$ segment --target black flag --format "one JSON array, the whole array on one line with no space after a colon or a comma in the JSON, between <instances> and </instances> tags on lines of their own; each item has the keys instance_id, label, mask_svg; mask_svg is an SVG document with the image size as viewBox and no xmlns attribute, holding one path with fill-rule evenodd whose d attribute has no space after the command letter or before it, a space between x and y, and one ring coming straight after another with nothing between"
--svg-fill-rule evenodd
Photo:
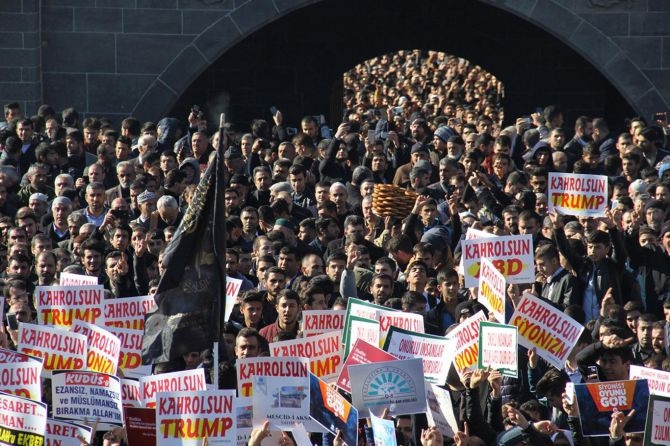
<instances>
[{"instance_id":1,"label":"black flag","mask_svg":"<svg viewBox=\"0 0 670 446\"><path fill-rule=\"evenodd\" d=\"M226 235L224 197L225 186L222 157L217 153L215 160L210 163L199 183L189 206L163 257L164 273L161 278L155 297L158 310L146 316L142 351L143 365L168 362L188 352L205 350L212 347L212 343L219 340L225 293L225 239Z\"/></svg>"}]
</instances>

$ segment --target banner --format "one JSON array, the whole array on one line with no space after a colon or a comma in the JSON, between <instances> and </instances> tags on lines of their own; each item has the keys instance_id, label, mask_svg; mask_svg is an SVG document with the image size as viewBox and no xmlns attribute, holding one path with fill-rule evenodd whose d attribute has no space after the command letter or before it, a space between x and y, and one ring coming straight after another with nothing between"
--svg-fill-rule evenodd
<instances>
[{"instance_id":1,"label":"banner","mask_svg":"<svg viewBox=\"0 0 670 446\"><path fill-rule=\"evenodd\" d=\"M118 377L103 373L78 371L54 371L52 378L52 404L53 416L57 418L84 421L84 419L91 420L98 420L102 423L123 425L122 412L121 385Z\"/></svg>"},{"instance_id":2,"label":"banner","mask_svg":"<svg viewBox=\"0 0 670 446\"><path fill-rule=\"evenodd\" d=\"M478 342L480 322L486 321L486 317L482 311L480 311L457 325L453 330L449 332L448 337L452 342L453 347L455 354L453 363L456 370L461 378L466 370L474 371L477 367L479 352Z\"/></svg>"},{"instance_id":3,"label":"banner","mask_svg":"<svg viewBox=\"0 0 670 446\"><path fill-rule=\"evenodd\" d=\"M35 288L37 316L39 325L50 325L67 328L71 327L75 319L103 326L103 319L102 302L104 298L104 285L88 285L86 286L39 286Z\"/></svg>"},{"instance_id":4,"label":"banner","mask_svg":"<svg viewBox=\"0 0 670 446\"><path fill-rule=\"evenodd\" d=\"M138 330L144 330L144 323L145 315L157 309L153 296L139 296L119 299L108 299L104 301L103 309L104 315L105 325Z\"/></svg>"},{"instance_id":5,"label":"banner","mask_svg":"<svg viewBox=\"0 0 670 446\"><path fill-rule=\"evenodd\" d=\"M114 335L108 331L97 326L77 320L75 320L72 328L72 332L81 334L87 337L88 348L87 361L87 370L116 375L118 367L121 341Z\"/></svg>"},{"instance_id":6,"label":"banner","mask_svg":"<svg viewBox=\"0 0 670 446\"><path fill-rule=\"evenodd\" d=\"M223 153L219 153L208 165L197 186L192 199L178 228L163 254L164 272L161 276L155 298L158 309L146 317L142 351L144 365L171 361L189 352L210 349L214 341L218 341L221 332L220 325L224 320L225 272L225 253L218 251L226 246L225 205L223 198L225 187Z\"/></svg>"},{"instance_id":7,"label":"banner","mask_svg":"<svg viewBox=\"0 0 670 446\"><path fill-rule=\"evenodd\" d=\"M421 359L407 359L378 363L354 365L349 367L351 386L352 403L359 411L370 410L381 414L383 408L388 408L391 416L426 412L427 407L425 393L425 384Z\"/></svg>"},{"instance_id":8,"label":"banner","mask_svg":"<svg viewBox=\"0 0 670 446\"><path fill-rule=\"evenodd\" d=\"M498 271L488 258L481 258L481 264L478 288L478 302L485 306L495 317L501 323L505 323L506 287L505 276Z\"/></svg>"},{"instance_id":9,"label":"banner","mask_svg":"<svg viewBox=\"0 0 670 446\"><path fill-rule=\"evenodd\" d=\"M418 358L422 359L423 370L426 381L440 385L444 385L446 381L448 373L452 360L451 341L444 337L417 333L392 326L382 349L399 359L405 359Z\"/></svg>"},{"instance_id":10,"label":"banner","mask_svg":"<svg viewBox=\"0 0 670 446\"><path fill-rule=\"evenodd\" d=\"M90 443L92 435L92 428L86 425L69 422L53 419L47 419L46 432L46 446L81 446L81 441L76 437L81 436L86 443Z\"/></svg>"},{"instance_id":11,"label":"banner","mask_svg":"<svg viewBox=\"0 0 670 446\"><path fill-rule=\"evenodd\" d=\"M329 381L335 380L339 374L342 360L341 343L341 330L309 337L286 341L276 342L270 344L270 352L272 357L301 357L309 359L310 371L318 377L324 380Z\"/></svg>"},{"instance_id":12,"label":"banner","mask_svg":"<svg viewBox=\"0 0 670 446\"><path fill-rule=\"evenodd\" d=\"M380 326L380 338L379 345L384 345L387 336L390 329L394 327L417 333L425 333L424 324L424 317L420 314L397 311L380 311L378 313L378 318Z\"/></svg>"},{"instance_id":13,"label":"banner","mask_svg":"<svg viewBox=\"0 0 670 446\"><path fill-rule=\"evenodd\" d=\"M140 408L142 404L141 394L139 381L133 379L121 378L121 393L123 406L130 407L135 407Z\"/></svg>"},{"instance_id":14,"label":"banner","mask_svg":"<svg viewBox=\"0 0 670 446\"><path fill-rule=\"evenodd\" d=\"M585 436L608 436L612 413L616 411L621 411L628 414L632 408L636 410L624 429L626 433L639 432L644 432L647 404L649 397L648 385L646 380L636 380L634 381L621 381L599 382L574 385L575 395L577 399L583 434Z\"/></svg>"},{"instance_id":15,"label":"banner","mask_svg":"<svg viewBox=\"0 0 670 446\"><path fill-rule=\"evenodd\" d=\"M468 240L497 237L497 236L488 232L474 229L472 228L468 228L465 235L464 239ZM463 256L460 256L459 264L456 268L459 275L464 275Z\"/></svg>"},{"instance_id":16,"label":"banner","mask_svg":"<svg viewBox=\"0 0 670 446\"><path fill-rule=\"evenodd\" d=\"M629 376L629 380L638 380L645 379L648 383L649 393L652 395L656 395L666 397L670 397L670 372L663 371L635 365L630 365Z\"/></svg>"},{"instance_id":17,"label":"banner","mask_svg":"<svg viewBox=\"0 0 670 446\"><path fill-rule=\"evenodd\" d=\"M40 377L42 368L42 362L37 360L32 360L24 362L2 363L0 370L0 392L14 395L38 401L41 401L41 381Z\"/></svg>"},{"instance_id":18,"label":"banner","mask_svg":"<svg viewBox=\"0 0 670 446\"><path fill-rule=\"evenodd\" d=\"M529 349L536 348L537 354L555 367L561 369L576 343L584 328L581 324L571 318L560 310L530 294L524 293L510 320L510 324L518 327L519 344Z\"/></svg>"},{"instance_id":19,"label":"banner","mask_svg":"<svg viewBox=\"0 0 670 446\"><path fill-rule=\"evenodd\" d=\"M354 344L344 363L337 381L337 386L349 393L351 393L350 381L349 376L349 371L348 367L351 365L376 363L380 362L397 360L398 358L361 339L358 339Z\"/></svg>"},{"instance_id":20,"label":"banner","mask_svg":"<svg viewBox=\"0 0 670 446\"><path fill-rule=\"evenodd\" d=\"M47 419L47 404L16 396L0 393L0 442L4 445L28 446L33 445L40 445L44 444Z\"/></svg>"},{"instance_id":21,"label":"banner","mask_svg":"<svg viewBox=\"0 0 670 446\"><path fill-rule=\"evenodd\" d=\"M358 445L358 411L342 396L338 393L337 389L333 387L321 380L313 374L310 374L310 416L333 435L337 435L337 431L341 431L344 442L348 445Z\"/></svg>"},{"instance_id":22,"label":"banner","mask_svg":"<svg viewBox=\"0 0 670 446\"><path fill-rule=\"evenodd\" d=\"M157 444L169 446L201 446L204 439L207 439L208 443L233 446L237 445L236 420L234 406L235 390L216 390L214 391L192 392L157 392L156 422Z\"/></svg>"},{"instance_id":23,"label":"banner","mask_svg":"<svg viewBox=\"0 0 670 446\"><path fill-rule=\"evenodd\" d=\"M124 407L124 418L125 426L128 442L128 446L134 446L157 445L156 430L156 410L152 409L131 407Z\"/></svg>"},{"instance_id":24,"label":"banner","mask_svg":"<svg viewBox=\"0 0 670 446\"><path fill-rule=\"evenodd\" d=\"M309 378L309 364L307 358L261 358L264 360L252 366L249 364L244 374L250 374L253 378L253 391L252 400L254 409L253 418L253 427L261 427L265 420L269 420L271 425L278 429L291 427L294 423L310 421Z\"/></svg>"},{"instance_id":25,"label":"banner","mask_svg":"<svg viewBox=\"0 0 670 446\"><path fill-rule=\"evenodd\" d=\"M480 263L482 258L488 258L497 270L504 275L508 283L515 284L531 283L535 281L534 259L532 238L530 234L522 235L500 236L481 239L462 240L462 253L465 282L465 288L478 287L478 280L481 267Z\"/></svg>"},{"instance_id":26,"label":"banner","mask_svg":"<svg viewBox=\"0 0 670 446\"><path fill-rule=\"evenodd\" d=\"M200 368L198 369L188 370L141 377L139 380L141 400L143 407L151 408L156 407L156 394L159 392L179 392L186 391L193 392L206 390L206 386L204 369Z\"/></svg>"},{"instance_id":27,"label":"banner","mask_svg":"<svg viewBox=\"0 0 670 446\"><path fill-rule=\"evenodd\" d=\"M19 328L17 352L29 355L43 359L43 374L48 377L49 373L54 370L82 370L86 368L87 360L87 340L84 335L73 333L63 329L32 324L20 323Z\"/></svg>"},{"instance_id":28,"label":"banner","mask_svg":"<svg viewBox=\"0 0 670 446\"><path fill-rule=\"evenodd\" d=\"M489 368L500 371L502 375L511 377L518 378L518 354L517 327L483 321L480 324L478 368L483 369Z\"/></svg>"},{"instance_id":29,"label":"banner","mask_svg":"<svg viewBox=\"0 0 670 446\"><path fill-rule=\"evenodd\" d=\"M138 378L142 376L146 376L151 374L151 366L142 366L141 353L143 330L138 330L109 326L108 325L107 330L114 335L120 340L120 354L118 362L119 368L122 370L125 377L129 377Z\"/></svg>"},{"instance_id":30,"label":"banner","mask_svg":"<svg viewBox=\"0 0 670 446\"><path fill-rule=\"evenodd\" d=\"M644 439L644 446L670 446L670 398L657 395L651 395L649 401L648 409L646 415L646 421Z\"/></svg>"},{"instance_id":31,"label":"banner","mask_svg":"<svg viewBox=\"0 0 670 446\"><path fill-rule=\"evenodd\" d=\"M385 419L375 415L371 409L369 412L371 425L375 446L397 446L397 442L396 433L393 421Z\"/></svg>"},{"instance_id":32,"label":"banner","mask_svg":"<svg viewBox=\"0 0 670 446\"><path fill-rule=\"evenodd\" d=\"M596 175L549 172L548 181L548 211L566 215L597 217L605 216L608 202L608 177L604 175Z\"/></svg>"},{"instance_id":33,"label":"banner","mask_svg":"<svg viewBox=\"0 0 670 446\"><path fill-rule=\"evenodd\" d=\"M455 417L451 397L448 391L434 384L426 384L426 396L428 408L426 414L429 425L433 425L437 427L442 435L453 438L456 431L458 433L458 424Z\"/></svg>"},{"instance_id":34,"label":"banner","mask_svg":"<svg viewBox=\"0 0 670 446\"><path fill-rule=\"evenodd\" d=\"M76 274L65 272L61 272L59 276L59 286L83 286L98 285L98 278L93 276L84 275Z\"/></svg>"},{"instance_id":35,"label":"banner","mask_svg":"<svg viewBox=\"0 0 670 446\"><path fill-rule=\"evenodd\" d=\"M388 307L377 305L370 302L355 298L349 298L347 301L347 306L343 336L343 342L345 345L353 345L354 341L349 340L350 330L350 318L353 316L370 320L378 321L378 311L389 311Z\"/></svg>"},{"instance_id":36,"label":"banner","mask_svg":"<svg viewBox=\"0 0 670 446\"><path fill-rule=\"evenodd\" d=\"M312 336L334 331L342 331L344 328L344 323L347 311L345 310L304 310L302 314L301 330L304 336Z\"/></svg>"},{"instance_id":37,"label":"banner","mask_svg":"<svg viewBox=\"0 0 670 446\"><path fill-rule=\"evenodd\" d=\"M348 325L345 329L345 333L348 333L348 340L345 346L345 351L344 356L347 357L352 346L359 338L376 346L380 346L380 325L378 321L356 316L352 316L348 318Z\"/></svg>"},{"instance_id":38,"label":"banner","mask_svg":"<svg viewBox=\"0 0 670 446\"><path fill-rule=\"evenodd\" d=\"M242 285L242 280L226 276L226 299L224 320L227 321L229 320L233 307L237 303L237 299Z\"/></svg>"}]
</instances>

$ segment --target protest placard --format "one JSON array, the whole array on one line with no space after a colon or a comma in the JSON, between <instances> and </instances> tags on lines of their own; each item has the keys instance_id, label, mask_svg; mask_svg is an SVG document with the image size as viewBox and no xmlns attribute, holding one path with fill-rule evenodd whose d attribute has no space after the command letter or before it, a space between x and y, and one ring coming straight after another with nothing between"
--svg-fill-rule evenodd
<instances>
[{"instance_id":1,"label":"protest placard","mask_svg":"<svg viewBox=\"0 0 670 446\"><path fill-rule=\"evenodd\" d=\"M76 420L80 421L89 420L98 420L102 423L119 425L123 424L122 413L121 385L119 377L103 373L84 371L55 371L52 376L52 408L54 418Z\"/></svg>"},{"instance_id":2,"label":"protest placard","mask_svg":"<svg viewBox=\"0 0 670 446\"><path fill-rule=\"evenodd\" d=\"M226 276L226 296L225 309L224 320L227 321L229 320L232 310L237 301L238 296L242 285L242 280Z\"/></svg>"},{"instance_id":3,"label":"protest placard","mask_svg":"<svg viewBox=\"0 0 670 446\"><path fill-rule=\"evenodd\" d=\"M670 446L670 397L666 397L652 394L650 397L646 417L646 421L644 439L644 446Z\"/></svg>"},{"instance_id":4,"label":"protest placard","mask_svg":"<svg viewBox=\"0 0 670 446\"><path fill-rule=\"evenodd\" d=\"M534 283L535 275L532 236L530 234L520 235L502 236L462 241L462 253L465 283L465 287L474 287L478 286L481 267L481 259L486 258L490 260L496 269L502 273L509 284Z\"/></svg>"},{"instance_id":5,"label":"protest placard","mask_svg":"<svg viewBox=\"0 0 670 446\"><path fill-rule=\"evenodd\" d=\"M652 395L657 395L666 397L670 397L670 372L663 371L640 366L635 365L631 365L629 371L629 380L637 380L646 379L648 383L649 393Z\"/></svg>"},{"instance_id":6,"label":"protest placard","mask_svg":"<svg viewBox=\"0 0 670 446\"><path fill-rule=\"evenodd\" d=\"M351 392L348 366L352 365L376 363L377 362L392 361L398 359L398 358L367 342L362 339L358 339L354 344L341 369L341 372L337 380L337 386L349 393Z\"/></svg>"},{"instance_id":7,"label":"protest placard","mask_svg":"<svg viewBox=\"0 0 670 446\"><path fill-rule=\"evenodd\" d=\"M238 397L251 397L253 393L253 371L260 367L260 364L265 361L265 358L259 357L254 358L241 358L237 360L236 365L237 385Z\"/></svg>"},{"instance_id":8,"label":"protest placard","mask_svg":"<svg viewBox=\"0 0 670 446\"><path fill-rule=\"evenodd\" d=\"M477 368L477 364L479 352L478 342L479 332L479 326L481 321L486 321L486 317L482 310L459 324L449 333L448 337L452 343L454 355L454 359L453 364L458 374L462 377L465 371L473 371Z\"/></svg>"},{"instance_id":9,"label":"protest placard","mask_svg":"<svg viewBox=\"0 0 670 446\"><path fill-rule=\"evenodd\" d=\"M549 172L548 181L548 211L566 215L597 217L605 216L608 199L608 177L604 175L579 174L569 173Z\"/></svg>"},{"instance_id":10,"label":"protest placard","mask_svg":"<svg viewBox=\"0 0 670 446\"><path fill-rule=\"evenodd\" d=\"M483 369L489 368L500 371L502 375L518 378L518 354L517 327L507 325L480 321L479 345L478 368Z\"/></svg>"},{"instance_id":11,"label":"protest placard","mask_svg":"<svg viewBox=\"0 0 670 446\"><path fill-rule=\"evenodd\" d=\"M31 445L44 445L47 420L47 405L43 403L24 398L18 396L0 393L0 442L4 445L20 446Z\"/></svg>"},{"instance_id":12,"label":"protest placard","mask_svg":"<svg viewBox=\"0 0 670 446\"><path fill-rule=\"evenodd\" d=\"M487 238L498 237L491 233L485 231L477 230L472 228L468 228L465 235L465 240L469 240ZM456 269L460 275L464 275L463 256L460 256L459 264Z\"/></svg>"},{"instance_id":13,"label":"protest placard","mask_svg":"<svg viewBox=\"0 0 670 446\"><path fill-rule=\"evenodd\" d=\"M208 443L232 446L237 445L236 422L234 406L235 390L213 390L215 391L192 392L157 392L156 423L157 440L159 444L169 446L200 446L206 437Z\"/></svg>"},{"instance_id":14,"label":"protest placard","mask_svg":"<svg viewBox=\"0 0 670 446\"><path fill-rule=\"evenodd\" d=\"M352 402L359 412L370 410L380 414L384 408L388 408L391 416L416 413L422 413L426 411L425 384L421 359L400 360L377 363L355 365L349 366L349 372L351 387Z\"/></svg>"},{"instance_id":15,"label":"protest placard","mask_svg":"<svg viewBox=\"0 0 670 446\"><path fill-rule=\"evenodd\" d=\"M344 329L344 323L346 315L346 310L306 310L302 312L301 332L306 336L311 336Z\"/></svg>"},{"instance_id":16,"label":"protest placard","mask_svg":"<svg viewBox=\"0 0 670 446\"><path fill-rule=\"evenodd\" d=\"M98 277L71 273L65 272L61 272L59 276L59 286L81 286L98 285Z\"/></svg>"},{"instance_id":17,"label":"protest placard","mask_svg":"<svg viewBox=\"0 0 670 446\"><path fill-rule=\"evenodd\" d=\"M397 446L397 441L395 428L392 420L381 418L381 414L377 417L370 409L370 420L375 446Z\"/></svg>"},{"instance_id":18,"label":"protest placard","mask_svg":"<svg viewBox=\"0 0 670 446\"><path fill-rule=\"evenodd\" d=\"M81 441L76 437L80 436L85 442L90 444L92 435L92 428L86 425L54 419L47 419L46 432L45 431L46 446L82 446Z\"/></svg>"},{"instance_id":19,"label":"protest placard","mask_svg":"<svg viewBox=\"0 0 670 446\"><path fill-rule=\"evenodd\" d=\"M380 327L380 333L379 346L384 345L387 336L390 329L394 327L417 333L424 333L424 317L420 314L397 311L380 310L377 315Z\"/></svg>"},{"instance_id":20,"label":"protest placard","mask_svg":"<svg viewBox=\"0 0 670 446\"><path fill-rule=\"evenodd\" d=\"M505 323L506 285L505 276L497 270L488 258L482 258L479 278L478 293L478 302L485 306L495 317L500 323Z\"/></svg>"},{"instance_id":21,"label":"protest placard","mask_svg":"<svg viewBox=\"0 0 670 446\"><path fill-rule=\"evenodd\" d=\"M124 407L124 424L128 441L128 446L134 446L157 445L156 430L156 409L132 407Z\"/></svg>"},{"instance_id":22,"label":"protest placard","mask_svg":"<svg viewBox=\"0 0 670 446\"><path fill-rule=\"evenodd\" d=\"M115 335L108 331L95 325L81 321L75 320L72 327L72 332L81 334L87 337L88 348L87 357L87 366L88 370L116 375L118 367L121 341Z\"/></svg>"},{"instance_id":23,"label":"protest placard","mask_svg":"<svg viewBox=\"0 0 670 446\"><path fill-rule=\"evenodd\" d=\"M31 360L23 362L3 363L0 369L0 392L4 392L10 394L38 401L41 401L41 381L40 377L42 368L42 362L37 360Z\"/></svg>"},{"instance_id":24,"label":"protest placard","mask_svg":"<svg viewBox=\"0 0 670 446\"><path fill-rule=\"evenodd\" d=\"M335 380L339 374L342 361L341 331L335 331L331 332L309 337L286 341L276 342L270 344L270 352L272 357L301 357L309 359L310 371L319 377L329 382Z\"/></svg>"},{"instance_id":25,"label":"protest placard","mask_svg":"<svg viewBox=\"0 0 670 446\"><path fill-rule=\"evenodd\" d=\"M649 397L648 385L646 380L597 382L582 384L575 384L574 389L577 400L582 428L583 436L608 436L612 413L619 410L628 414L633 408L635 412L624 428L624 432L644 432L647 404Z\"/></svg>"},{"instance_id":26,"label":"protest placard","mask_svg":"<svg viewBox=\"0 0 670 446\"><path fill-rule=\"evenodd\" d=\"M188 370L141 377L139 379L141 401L143 407L151 408L156 406L156 392L175 392L188 391L193 392L206 390L206 386L204 369L198 368L199 369Z\"/></svg>"},{"instance_id":27,"label":"protest placard","mask_svg":"<svg viewBox=\"0 0 670 446\"><path fill-rule=\"evenodd\" d=\"M87 360L87 340L84 335L73 333L61 328L33 324L19 323L19 330L17 351L28 355L43 358L43 376L48 377L52 370L82 370L86 368Z\"/></svg>"},{"instance_id":28,"label":"protest placard","mask_svg":"<svg viewBox=\"0 0 670 446\"><path fill-rule=\"evenodd\" d=\"M104 301L103 309L105 325L140 330L144 330L144 319L146 314L152 312L156 311L157 307L153 296L139 296L120 299L109 299Z\"/></svg>"},{"instance_id":29,"label":"protest placard","mask_svg":"<svg viewBox=\"0 0 670 446\"><path fill-rule=\"evenodd\" d=\"M253 406L251 397L237 397L234 402L235 406L237 423L237 446L247 446L253 429ZM261 446L280 446L282 435L281 431L273 431L271 430L269 435L261 439Z\"/></svg>"},{"instance_id":30,"label":"protest placard","mask_svg":"<svg viewBox=\"0 0 670 446\"><path fill-rule=\"evenodd\" d=\"M576 343L584 328L580 323L571 318L560 310L530 294L524 293L510 320L510 324L518 327L519 344L529 349L535 348L539 356L555 367L561 369Z\"/></svg>"},{"instance_id":31,"label":"protest placard","mask_svg":"<svg viewBox=\"0 0 670 446\"><path fill-rule=\"evenodd\" d=\"M86 285L84 286L38 286L35 290L35 294L38 324L43 325L50 325L61 327L70 328L75 319L103 326L104 321L102 305L104 297L104 285Z\"/></svg>"},{"instance_id":32,"label":"protest placard","mask_svg":"<svg viewBox=\"0 0 670 446\"><path fill-rule=\"evenodd\" d=\"M440 385L444 385L453 358L450 349L451 341L445 337L423 334L410 331L395 327L391 327L383 347L383 350L393 355L398 359L422 358L423 370L426 381Z\"/></svg>"},{"instance_id":33,"label":"protest placard","mask_svg":"<svg viewBox=\"0 0 670 446\"><path fill-rule=\"evenodd\" d=\"M437 427L442 435L452 438L459 429L454 413L451 397L448 391L434 384L426 384L426 396L428 408L426 414L429 425L433 425Z\"/></svg>"},{"instance_id":34,"label":"protest placard","mask_svg":"<svg viewBox=\"0 0 670 446\"><path fill-rule=\"evenodd\" d=\"M309 363L307 358L261 358L264 360L253 365L248 363L244 371L239 373L243 376L252 376L253 382L253 390L252 399L254 408L253 419L253 427L260 427L267 420L277 429L287 428L298 422L305 422L310 421L309 409L310 405L309 396Z\"/></svg>"},{"instance_id":35,"label":"protest placard","mask_svg":"<svg viewBox=\"0 0 670 446\"><path fill-rule=\"evenodd\" d=\"M380 323L376 320L355 316L351 316L347 319L349 327L345 328L345 333L348 333L348 340L345 346L345 350L344 357L347 357L352 346L359 338L376 346L380 346Z\"/></svg>"},{"instance_id":36,"label":"protest placard","mask_svg":"<svg viewBox=\"0 0 670 446\"><path fill-rule=\"evenodd\" d=\"M123 378L121 380L121 393L123 406L132 407L138 407L138 408L142 406L141 394L139 381L133 379Z\"/></svg>"},{"instance_id":37,"label":"protest placard","mask_svg":"<svg viewBox=\"0 0 670 446\"><path fill-rule=\"evenodd\" d=\"M365 319L378 321L378 311L386 311L390 309L370 302L355 298L349 298L347 301L347 307L342 341L345 345L353 345L353 341L349 340L350 328L350 318L354 316Z\"/></svg>"},{"instance_id":38,"label":"protest placard","mask_svg":"<svg viewBox=\"0 0 670 446\"><path fill-rule=\"evenodd\" d=\"M124 376L137 378L151 374L151 365L142 365L141 351L143 335L143 331L113 326L107 326L106 329L120 340L120 354L118 362L119 368L123 371Z\"/></svg>"},{"instance_id":39,"label":"protest placard","mask_svg":"<svg viewBox=\"0 0 670 446\"><path fill-rule=\"evenodd\" d=\"M358 433L358 411L343 397L339 394L337 390L314 375L310 373L310 416L333 435L337 435L337 431L341 431L344 442L348 445L357 445Z\"/></svg>"},{"instance_id":40,"label":"protest placard","mask_svg":"<svg viewBox=\"0 0 670 446\"><path fill-rule=\"evenodd\" d=\"M12 350L0 348L0 364L25 362L36 361L42 363L43 359L41 357L33 356L25 354Z\"/></svg>"}]
</instances>

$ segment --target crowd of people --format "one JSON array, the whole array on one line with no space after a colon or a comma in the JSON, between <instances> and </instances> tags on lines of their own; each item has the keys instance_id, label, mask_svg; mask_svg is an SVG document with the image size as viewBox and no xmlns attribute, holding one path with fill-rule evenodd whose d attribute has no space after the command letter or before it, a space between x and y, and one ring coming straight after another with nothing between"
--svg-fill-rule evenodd
<instances>
[{"instance_id":1,"label":"crowd of people","mask_svg":"<svg viewBox=\"0 0 670 446\"><path fill-rule=\"evenodd\" d=\"M565 398L565 384L627 379L631 363L670 372L666 331L670 315L670 152L667 147L665 118L652 123L639 116L631 118L627 129L610 128L602 117L567 117L556 104L507 122L501 109L502 85L495 77L463 60L438 53L407 51L374 59L345 74L345 119L331 132L320 118L305 116L292 136L279 109L268 119L255 119L246 133L221 122L217 130L200 108L194 106L184 123L172 117L143 123L129 116L118 129L106 118L82 117L72 108L58 112L44 104L33 117L25 117L17 103L6 104L0 130L0 260L6 311L20 323L35 323L34 287L57 284L61 271L97 277L111 300L154 293L163 271L162 252L176 230L213 152L223 155L226 169L226 268L228 276L242 281L240 297L222 331L227 360L220 363L220 388L235 388L235 360L267 354L269 343L300 337L301 310L345 309L350 296L424 316L426 333L443 336L459 322L483 309L457 269L462 241L469 227L499 235L532 234L536 266L536 282L508 287L508 297L512 302L528 291L561 309L586 327L564 367L559 370L540 360L536 352L519 347L520 372L518 378L502 377L499 372L479 370L447 383L462 430L453 438L444 438L420 416L396 418L399 443L405 446L555 444L640 444L641 434L624 433L626 414L613 416L609 440L582 437L576 405ZM607 175L611 200L606 217L590 218L548 213L547 181L549 171ZM419 194L407 218L375 215L372 208L375 184L392 184ZM177 368L213 367L204 352L192 352L179 359ZM0 335L0 347L15 348L17 329L8 325Z\"/></svg>"}]
</instances>

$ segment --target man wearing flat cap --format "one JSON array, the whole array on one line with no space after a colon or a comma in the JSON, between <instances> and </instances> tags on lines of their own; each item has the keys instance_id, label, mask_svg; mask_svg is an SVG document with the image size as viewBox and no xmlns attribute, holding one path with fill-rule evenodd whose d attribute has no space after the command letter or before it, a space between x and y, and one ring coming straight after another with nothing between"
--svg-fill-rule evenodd
<instances>
[{"instance_id":1,"label":"man wearing flat cap","mask_svg":"<svg viewBox=\"0 0 670 446\"><path fill-rule=\"evenodd\" d=\"M140 210L140 216L136 219L131 222L136 223L142 226L147 230L149 230L151 221L151 213L157 210L157 197L155 193L146 190L137 196L137 200L138 206Z\"/></svg>"}]
</instances>

